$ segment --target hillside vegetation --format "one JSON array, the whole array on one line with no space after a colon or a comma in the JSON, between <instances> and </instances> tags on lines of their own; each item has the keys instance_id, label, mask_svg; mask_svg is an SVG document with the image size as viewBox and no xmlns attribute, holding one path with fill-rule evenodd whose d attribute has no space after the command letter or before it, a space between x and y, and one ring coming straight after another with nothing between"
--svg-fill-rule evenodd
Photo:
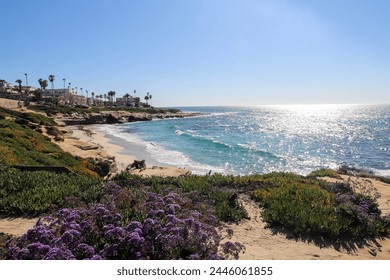
<instances>
[{"instance_id":1,"label":"hillside vegetation","mask_svg":"<svg viewBox=\"0 0 390 280\"><path fill-rule=\"evenodd\" d=\"M7 248L5 257L11 259L207 259L236 258L244 248L242 244L228 241L231 231L224 234L215 230L224 222L239 222L247 217L245 209L238 198L240 193L250 194L254 200L259 202L263 218L271 228L286 230L300 237L315 237L339 242L346 239L351 242L368 238L389 237L390 219L382 215L374 198L354 193L347 184L329 184L324 181L288 173L273 173L264 175L242 176L225 176L217 174L210 176L195 176L172 178L151 177L145 178L121 172L103 185L86 182L75 188L73 180L64 181L59 189L55 186L56 178L51 186L37 187L33 190L35 197L43 197L49 199L47 190L53 188L58 196L52 203L59 207L46 208L51 215L44 219L20 239L14 239ZM22 179L15 183L8 183L25 192L29 189ZM8 170L6 176L24 176L20 173ZM9 188L5 198L12 193ZM44 178L45 174L34 175ZM61 205L65 207L56 211ZM37 199L37 204L43 200ZM61 193L62 188L67 189Z\"/></svg>"},{"instance_id":2,"label":"hillside vegetation","mask_svg":"<svg viewBox=\"0 0 390 280\"><path fill-rule=\"evenodd\" d=\"M94 163L84 159L74 157L70 154L63 151L59 146L54 143L46 136L41 133L43 127L49 130L58 130L55 126L54 120L39 114L29 113L20 113L0 108L0 165L26 165L49 166L62 166L67 167L77 173L93 176L98 176L97 171L98 167Z\"/></svg>"}]
</instances>

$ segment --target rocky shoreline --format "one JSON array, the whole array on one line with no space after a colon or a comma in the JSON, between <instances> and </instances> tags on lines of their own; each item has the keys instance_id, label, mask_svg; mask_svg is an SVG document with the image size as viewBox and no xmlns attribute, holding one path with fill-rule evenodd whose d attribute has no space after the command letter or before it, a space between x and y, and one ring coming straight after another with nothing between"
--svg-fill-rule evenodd
<instances>
[{"instance_id":1,"label":"rocky shoreline","mask_svg":"<svg viewBox=\"0 0 390 280\"><path fill-rule=\"evenodd\" d=\"M138 113L122 111L104 111L97 113L89 113L85 112L81 113L72 113L66 114L59 113L55 115L55 121L61 125L78 125L101 124L115 124L131 122L144 121L150 121L154 119L182 118L187 117L191 117L199 115L199 113L174 112L167 112L155 114L147 113Z\"/></svg>"}]
</instances>

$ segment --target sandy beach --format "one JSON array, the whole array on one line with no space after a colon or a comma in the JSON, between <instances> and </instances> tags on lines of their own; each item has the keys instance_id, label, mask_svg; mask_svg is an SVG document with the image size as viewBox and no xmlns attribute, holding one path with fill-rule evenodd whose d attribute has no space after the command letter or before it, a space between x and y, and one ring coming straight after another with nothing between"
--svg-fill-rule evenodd
<instances>
[{"instance_id":1,"label":"sandy beach","mask_svg":"<svg viewBox=\"0 0 390 280\"><path fill-rule=\"evenodd\" d=\"M178 176L188 174L189 170L170 166L157 166L142 146L128 142L122 143L123 146L117 145L111 136L111 138L105 133L99 130L98 125L93 125L89 126L67 126L64 141L57 143L62 149L74 155L87 158L89 157L115 161L116 165L116 173L127 169L126 168L136 160L146 160L146 168L132 170L128 171L143 176ZM121 140L117 138L116 143L121 142Z\"/></svg>"}]
</instances>

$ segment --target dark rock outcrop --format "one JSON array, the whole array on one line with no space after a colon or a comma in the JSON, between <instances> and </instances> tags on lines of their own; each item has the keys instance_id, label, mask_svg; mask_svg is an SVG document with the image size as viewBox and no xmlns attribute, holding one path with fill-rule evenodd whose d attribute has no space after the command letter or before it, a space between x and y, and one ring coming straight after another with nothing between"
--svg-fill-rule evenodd
<instances>
[{"instance_id":1,"label":"dark rock outcrop","mask_svg":"<svg viewBox=\"0 0 390 280\"><path fill-rule=\"evenodd\" d=\"M130 122L146 121L150 121L153 119L178 118L193 116L198 114L185 113L181 112L175 113L153 114L147 113L134 113L123 111L105 111L98 113L81 113L65 114L60 117L60 121L65 123L67 125L75 125L98 124L114 124Z\"/></svg>"}]
</instances>

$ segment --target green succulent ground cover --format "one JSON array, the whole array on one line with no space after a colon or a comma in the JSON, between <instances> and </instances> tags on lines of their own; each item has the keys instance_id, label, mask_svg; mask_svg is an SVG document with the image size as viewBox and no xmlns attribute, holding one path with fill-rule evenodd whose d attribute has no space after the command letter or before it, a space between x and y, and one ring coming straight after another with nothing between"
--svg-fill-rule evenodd
<instances>
[{"instance_id":1,"label":"green succulent ground cover","mask_svg":"<svg viewBox=\"0 0 390 280\"><path fill-rule=\"evenodd\" d=\"M15 111L1 107L0 108L0 119L4 119L6 117L12 117L17 118L24 119L28 121L42 125L56 125L56 122L51 118L46 117L45 115L36 113L28 112L21 112Z\"/></svg>"},{"instance_id":2,"label":"green succulent ground cover","mask_svg":"<svg viewBox=\"0 0 390 280\"><path fill-rule=\"evenodd\" d=\"M77 158L68 153L63 151L59 146L55 144L48 138L31 128L31 123L40 124L51 127L52 120L42 115L30 113L19 113L0 108L0 112L3 118L0 118L0 165L10 166L11 165L26 165L49 166L62 166L67 167L77 173L93 176L98 176L96 172L97 168L94 163L84 159Z\"/></svg>"},{"instance_id":3,"label":"green succulent ground cover","mask_svg":"<svg viewBox=\"0 0 390 280\"><path fill-rule=\"evenodd\" d=\"M269 227L282 227L287 229L297 235L306 236L318 236L335 240L342 238L363 238L385 236L390 235L390 220L388 216L383 216L375 198L368 196L356 193L346 184L334 184L308 177L302 177L294 174L272 173L265 176L271 185L252 191L252 198L260 203L260 205L263 209L262 215Z\"/></svg>"},{"instance_id":4,"label":"green succulent ground cover","mask_svg":"<svg viewBox=\"0 0 390 280\"><path fill-rule=\"evenodd\" d=\"M339 179L341 179L341 177L338 173L337 171L330 169L322 169L311 172L308 176L309 177L329 177Z\"/></svg>"},{"instance_id":5,"label":"green succulent ground cover","mask_svg":"<svg viewBox=\"0 0 390 280\"><path fill-rule=\"evenodd\" d=\"M7 168L0 171L0 213L7 215L37 215L57 210L63 207L72 207L97 202L100 194L103 180L89 176L83 176L72 174L57 174L43 171L33 172L20 171L12 168Z\"/></svg>"}]
</instances>

